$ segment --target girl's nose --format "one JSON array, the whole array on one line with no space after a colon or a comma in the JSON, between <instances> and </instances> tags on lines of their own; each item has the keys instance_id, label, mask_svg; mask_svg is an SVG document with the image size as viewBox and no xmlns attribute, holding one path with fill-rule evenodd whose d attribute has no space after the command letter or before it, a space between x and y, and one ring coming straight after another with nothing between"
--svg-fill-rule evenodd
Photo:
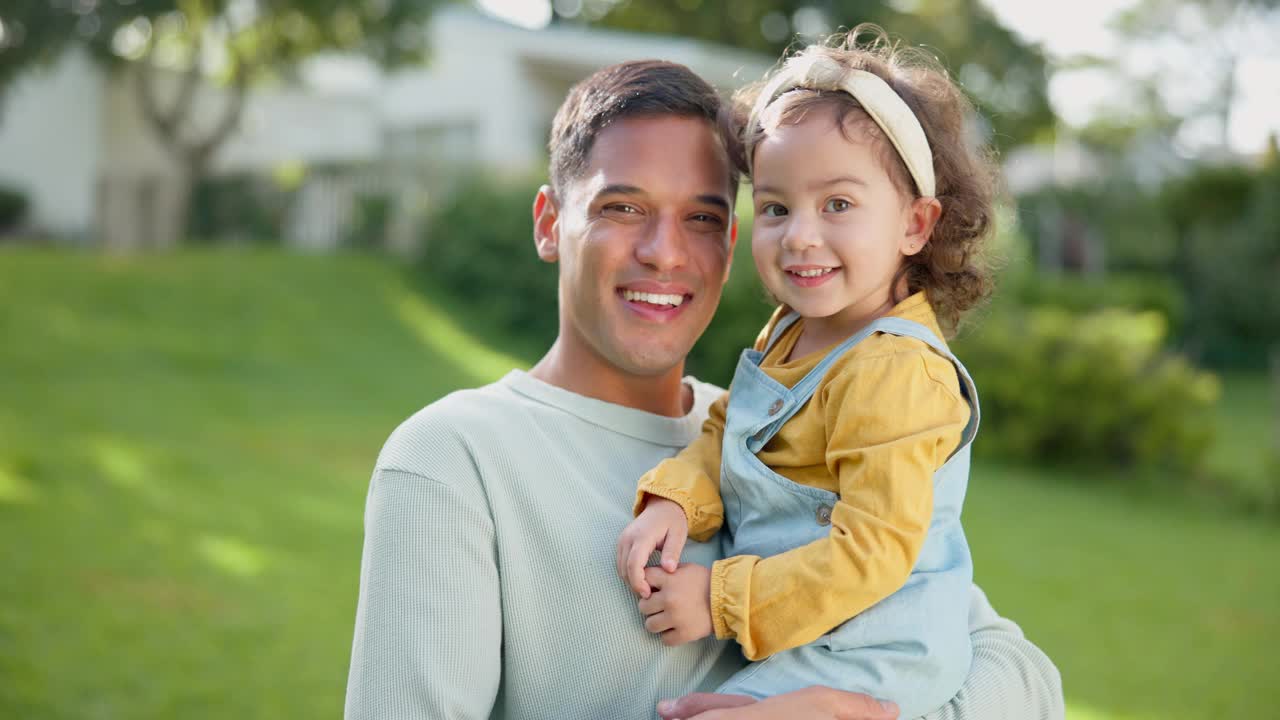
<instances>
[{"instance_id":1,"label":"girl's nose","mask_svg":"<svg viewBox=\"0 0 1280 720\"><path fill-rule=\"evenodd\" d=\"M821 244L821 239L816 227L813 223L804 218L794 215L792 220L788 223L783 236L781 245L783 249L789 252L798 253Z\"/></svg>"}]
</instances>

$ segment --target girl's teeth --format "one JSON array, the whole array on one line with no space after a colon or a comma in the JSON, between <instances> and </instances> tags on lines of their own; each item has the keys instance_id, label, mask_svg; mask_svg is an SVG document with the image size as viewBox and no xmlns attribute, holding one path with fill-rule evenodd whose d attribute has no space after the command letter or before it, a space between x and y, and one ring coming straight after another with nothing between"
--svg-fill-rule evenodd
<instances>
[{"instance_id":1,"label":"girl's teeth","mask_svg":"<svg viewBox=\"0 0 1280 720\"><path fill-rule=\"evenodd\" d=\"M821 268L823 269L800 270L794 271L794 274L803 277L815 277L832 272L835 268Z\"/></svg>"},{"instance_id":2,"label":"girl's teeth","mask_svg":"<svg viewBox=\"0 0 1280 720\"><path fill-rule=\"evenodd\" d=\"M624 300L644 302L649 304L675 306L680 306L684 301L684 296L679 294L663 294L640 292L628 290L623 290Z\"/></svg>"}]
</instances>

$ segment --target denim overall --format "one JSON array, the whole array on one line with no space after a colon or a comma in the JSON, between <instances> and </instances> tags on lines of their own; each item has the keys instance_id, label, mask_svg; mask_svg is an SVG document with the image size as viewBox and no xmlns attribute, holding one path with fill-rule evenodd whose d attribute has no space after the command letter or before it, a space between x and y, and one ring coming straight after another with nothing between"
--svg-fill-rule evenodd
<instances>
[{"instance_id":1,"label":"denim overall","mask_svg":"<svg viewBox=\"0 0 1280 720\"><path fill-rule=\"evenodd\" d=\"M779 384L758 367L766 352L798 317L793 313L778 323L764 351L744 350L733 377L723 440L721 486L726 521L722 535L725 556L745 555L772 556L829 536L832 508L840 497L835 493L797 483L769 469L756 455L784 424L808 402L833 362L872 333L887 333L921 340L952 361L972 412L957 450L934 475L933 515L926 539L905 586L808 645L776 653L743 669L717 690L762 698L815 685L826 685L897 702L903 718L916 718L945 704L958 691L969 670L972 654L967 620L973 564L959 520L970 464L970 446L978 428L979 412L976 390L966 369L930 330L917 322L891 317L879 319L835 348L793 388Z\"/></svg>"}]
</instances>

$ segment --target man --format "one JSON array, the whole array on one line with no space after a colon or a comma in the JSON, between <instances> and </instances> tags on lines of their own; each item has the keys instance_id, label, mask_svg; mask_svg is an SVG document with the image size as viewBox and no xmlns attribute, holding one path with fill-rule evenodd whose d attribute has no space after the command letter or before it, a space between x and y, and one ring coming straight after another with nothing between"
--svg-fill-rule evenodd
<instances>
[{"instance_id":1,"label":"man","mask_svg":"<svg viewBox=\"0 0 1280 720\"><path fill-rule=\"evenodd\" d=\"M421 410L393 433L378 459L369 490L360 596L346 709L347 718L652 718L655 700L713 688L744 664L737 647L713 639L669 648L645 630L633 597L614 571L616 537L630 519L636 478L694 438L718 389L683 377L684 357L710 320L726 279L737 231L732 209L737 182L715 122L720 102L710 86L681 65L637 61L603 69L573 88L554 121L551 142L551 184L538 192L533 208L535 245L541 258L559 265L559 333L554 345L529 373L514 371L493 385L454 393ZM972 618L975 663L958 698L935 715L940 718L1054 718L1062 715L1059 681L1054 666L1009 623L999 619L975 587ZM893 718L897 710L862 696L815 688L703 717ZM666 717L690 717L724 698L695 695L661 708ZM688 544L683 559L708 565L718 557L718 544Z\"/></svg>"}]
</instances>

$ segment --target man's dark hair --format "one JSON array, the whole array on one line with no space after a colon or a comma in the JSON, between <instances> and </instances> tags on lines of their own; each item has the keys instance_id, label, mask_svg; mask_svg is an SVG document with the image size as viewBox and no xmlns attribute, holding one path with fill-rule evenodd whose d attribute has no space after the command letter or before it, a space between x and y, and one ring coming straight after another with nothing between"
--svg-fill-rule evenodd
<instances>
[{"instance_id":1,"label":"man's dark hair","mask_svg":"<svg viewBox=\"0 0 1280 720\"><path fill-rule=\"evenodd\" d=\"M553 122L549 144L551 185L557 194L562 194L568 182L576 178L586 167L590 152L599 133L613 121L631 117L673 116L705 118L719 136L720 128L717 122L722 102L714 88L684 65L664 61L644 60L620 63L597 71L574 86L559 109ZM737 188L739 174L736 168L729 166L733 192Z\"/></svg>"}]
</instances>

